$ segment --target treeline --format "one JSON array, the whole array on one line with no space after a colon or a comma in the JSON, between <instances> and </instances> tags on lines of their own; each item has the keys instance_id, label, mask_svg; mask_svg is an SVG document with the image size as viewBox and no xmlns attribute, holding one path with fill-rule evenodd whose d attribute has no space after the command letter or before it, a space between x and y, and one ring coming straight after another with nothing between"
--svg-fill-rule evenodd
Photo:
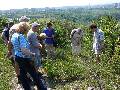
<instances>
[{"instance_id":1,"label":"treeline","mask_svg":"<svg viewBox=\"0 0 120 90\"><path fill-rule=\"evenodd\" d=\"M120 9L116 8L87 8L89 7L84 8L78 7L74 8L70 7L71 8L42 8L44 9L39 8L35 8L27 9L28 8L22 9L17 9L2 11L0 11L0 15L3 16L7 17L8 18L18 18L23 15L25 15L32 19L33 18L50 18L52 20L57 19L62 20L66 19L65 20L73 21L74 22L87 23L91 21L92 20L104 15L109 15L115 17L116 17L116 19L120 20Z\"/></svg>"}]
</instances>

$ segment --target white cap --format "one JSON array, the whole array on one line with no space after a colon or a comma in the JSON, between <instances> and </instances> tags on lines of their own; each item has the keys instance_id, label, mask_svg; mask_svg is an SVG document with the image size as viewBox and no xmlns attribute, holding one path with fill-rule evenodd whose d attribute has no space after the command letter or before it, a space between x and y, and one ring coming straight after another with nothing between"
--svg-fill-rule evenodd
<instances>
[{"instance_id":1,"label":"white cap","mask_svg":"<svg viewBox=\"0 0 120 90\"><path fill-rule=\"evenodd\" d=\"M20 17L19 22L28 22L29 20L30 19L25 16L21 16L21 19Z\"/></svg>"},{"instance_id":2,"label":"white cap","mask_svg":"<svg viewBox=\"0 0 120 90\"><path fill-rule=\"evenodd\" d=\"M33 24L32 22L32 27L40 26L41 25L36 22L34 22Z\"/></svg>"}]
</instances>

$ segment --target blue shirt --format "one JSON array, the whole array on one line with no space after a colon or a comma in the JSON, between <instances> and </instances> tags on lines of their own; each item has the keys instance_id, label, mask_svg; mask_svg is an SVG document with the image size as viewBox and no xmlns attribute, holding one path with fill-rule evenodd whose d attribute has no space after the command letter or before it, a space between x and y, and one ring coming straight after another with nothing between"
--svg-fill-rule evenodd
<instances>
[{"instance_id":1,"label":"blue shirt","mask_svg":"<svg viewBox=\"0 0 120 90\"><path fill-rule=\"evenodd\" d=\"M13 45L14 51L16 56L23 57L28 57L26 56L22 53L21 48L25 48L29 49L29 44L26 38L23 34L15 33L12 35L11 41Z\"/></svg>"},{"instance_id":2,"label":"blue shirt","mask_svg":"<svg viewBox=\"0 0 120 90\"><path fill-rule=\"evenodd\" d=\"M45 33L47 37L51 37L55 34L54 29L49 30L47 27L43 32L44 33ZM53 44L54 42L54 38L46 38L45 41L46 44Z\"/></svg>"}]
</instances>

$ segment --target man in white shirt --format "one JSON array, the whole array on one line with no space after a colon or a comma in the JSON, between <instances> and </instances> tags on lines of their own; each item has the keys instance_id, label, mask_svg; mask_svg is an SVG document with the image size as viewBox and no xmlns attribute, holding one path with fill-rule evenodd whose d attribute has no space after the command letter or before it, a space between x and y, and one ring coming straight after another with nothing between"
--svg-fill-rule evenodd
<instances>
[{"instance_id":1,"label":"man in white shirt","mask_svg":"<svg viewBox=\"0 0 120 90\"><path fill-rule=\"evenodd\" d=\"M96 24L92 24L90 27L90 28L94 34L93 35L93 51L94 51L96 56L97 62L100 62L100 55L103 48L104 37L104 33L101 29L97 28L97 25Z\"/></svg>"}]
</instances>

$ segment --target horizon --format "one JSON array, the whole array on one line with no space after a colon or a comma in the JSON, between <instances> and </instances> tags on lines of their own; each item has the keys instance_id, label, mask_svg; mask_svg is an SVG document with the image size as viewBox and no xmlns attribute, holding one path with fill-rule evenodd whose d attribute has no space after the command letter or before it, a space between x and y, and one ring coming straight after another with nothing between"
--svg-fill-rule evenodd
<instances>
[{"instance_id":1,"label":"horizon","mask_svg":"<svg viewBox=\"0 0 120 90\"><path fill-rule=\"evenodd\" d=\"M58 7L73 6L87 6L91 5L89 6L100 5L109 4L116 3L120 3L120 0L28 0L30 1L26 0L27 1L23 0L19 0L21 1L15 0L8 0L10 1L6 0L0 0L0 10L5 10L16 9L20 9L29 8L27 9L36 8L47 8L45 7L53 8Z\"/></svg>"}]
</instances>

